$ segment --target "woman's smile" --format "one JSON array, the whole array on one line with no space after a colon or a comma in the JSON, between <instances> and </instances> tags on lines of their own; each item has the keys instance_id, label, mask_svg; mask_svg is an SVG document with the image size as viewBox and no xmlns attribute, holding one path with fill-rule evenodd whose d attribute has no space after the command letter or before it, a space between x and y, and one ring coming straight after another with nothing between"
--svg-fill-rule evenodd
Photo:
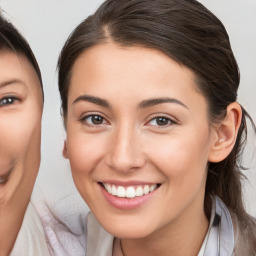
<instances>
[{"instance_id":1,"label":"woman's smile","mask_svg":"<svg viewBox=\"0 0 256 256\"><path fill-rule=\"evenodd\" d=\"M64 149L64 154L70 161L73 177L78 190L98 219L108 231L119 237L134 237L133 227L136 226L136 237L143 237L174 221L178 216L182 219L182 213L188 211L191 216L203 211L203 201L206 176L206 168L214 137L214 131L209 124L207 114L207 104L205 99L196 88L194 75L187 69L181 66L163 54L155 50L136 47L123 47L113 44L103 44L92 48L81 55L75 63L73 68L68 100L68 111L66 121L67 127L67 139ZM110 225L114 221L116 225Z\"/></svg>"},{"instance_id":2,"label":"woman's smile","mask_svg":"<svg viewBox=\"0 0 256 256\"><path fill-rule=\"evenodd\" d=\"M246 130L246 117L250 118L236 101L239 82L239 70L231 49L228 35L220 21L200 3L196 1L149 0L120 1L110 0L104 2L98 10L78 25L67 40L59 58L59 88L67 137L64 144L63 155L69 159L72 174L76 187L92 212L86 220L95 238L95 228L98 224L116 238L107 245L113 246L112 255L203 255L213 248L207 237L212 237L211 229L218 200L213 194L221 198L228 208L226 216L229 216L228 210L239 213L236 217L243 223L249 221L248 216L244 210L241 197L240 152ZM213 235L222 235L221 227L214 225ZM96 246L98 251L103 240L99 238ZM89 239L88 243L89 251L93 240ZM215 249L223 246L216 242ZM210 247L205 249L207 243Z\"/></svg>"},{"instance_id":3,"label":"woman's smile","mask_svg":"<svg viewBox=\"0 0 256 256\"><path fill-rule=\"evenodd\" d=\"M116 182L112 183L100 183L101 189L103 195L107 201L109 203L114 207L115 207L121 210L132 210L137 208L143 205L144 204L153 197L155 193L160 185L154 184L134 185L130 185L128 186L116 185L120 182Z\"/></svg>"},{"instance_id":4,"label":"woman's smile","mask_svg":"<svg viewBox=\"0 0 256 256\"><path fill-rule=\"evenodd\" d=\"M152 184L140 185L133 185L125 186L108 183L102 183L102 184L107 192L112 195L121 198L131 198L140 197L148 194L148 193L152 192L156 189L158 185L156 184L150 185Z\"/></svg>"}]
</instances>

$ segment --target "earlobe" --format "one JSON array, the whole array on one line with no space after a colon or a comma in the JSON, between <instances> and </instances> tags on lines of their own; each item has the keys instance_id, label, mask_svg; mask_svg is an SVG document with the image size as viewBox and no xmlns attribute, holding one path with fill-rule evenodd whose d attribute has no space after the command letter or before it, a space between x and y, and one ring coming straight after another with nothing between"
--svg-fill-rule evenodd
<instances>
[{"instance_id":1,"label":"earlobe","mask_svg":"<svg viewBox=\"0 0 256 256\"><path fill-rule=\"evenodd\" d=\"M68 153L66 140L65 140L63 145L63 149L62 154L64 158L68 159Z\"/></svg>"},{"instance_id":2,"label":"earlobe","mask_svg":"<svg viewBox=\"0 0 256 256\"><path fill-rule=\"evenodd\" d=\"M214 142L213 143L209 156L208 161L211 162L219 162L223 160L229 155L233 148L235 144L237 136L238 131L241 123L242 113L242 109L240 105L236 102L232 102L227 108L226 115L224 119L217 125L216 130L217 135Z\"/></svg>"}]
</instances>

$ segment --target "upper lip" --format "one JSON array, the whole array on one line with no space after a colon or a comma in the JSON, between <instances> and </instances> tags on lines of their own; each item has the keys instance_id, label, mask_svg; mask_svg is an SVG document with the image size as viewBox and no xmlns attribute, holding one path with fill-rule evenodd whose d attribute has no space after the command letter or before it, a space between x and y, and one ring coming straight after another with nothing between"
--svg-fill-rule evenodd
<instances>
[{"instance_id":1,"label":"upper lip","mask_svg":"<svg viewBox=\"0 0 256 256\"><path fill-rule=\"evenodd\" d=\"M131 186L148 185L150 185L161 184L158 182L150 182L144 181L132 180L128 181L112 180L104 180L99 182L99 183L112 184L110 185L122 186L126 187Z\"/></svg>"}]
</instances>

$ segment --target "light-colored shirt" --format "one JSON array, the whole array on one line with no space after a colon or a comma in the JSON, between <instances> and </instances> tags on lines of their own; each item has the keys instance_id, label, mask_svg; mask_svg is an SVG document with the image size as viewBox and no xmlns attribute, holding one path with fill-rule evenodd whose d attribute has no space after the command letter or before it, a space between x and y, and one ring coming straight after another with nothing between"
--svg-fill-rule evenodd
<instances>
[{"instance_id":1,"label":"light-colored shirt","mask_svg":"<svg viewBox=\"0 0 256 256\"><path fill-rule=\"evenodd\" d=\"M234 256L234 233L232 221L231 216L227 208L221 200L217 196L212 196L212 205L210 222L208 230L200 250L197 256ZM92 213L90 212L87 217L87 243L86 256L123 256L120 240L117 238L115 238L101 227Z\"/></svg>"},{"instance_id":2,"label":"light-colored shirt","mask_svg":"<svg viewBox=\"0 0 256 256\"><path fill-rule=\"evenodd\" d=\"M15 244L11 253L10 256L50 256L47 245L42 224L40 219L32 204L30 203L29 202L24 218L22 225L17 237Z\"/></svg>"}]
</instances>

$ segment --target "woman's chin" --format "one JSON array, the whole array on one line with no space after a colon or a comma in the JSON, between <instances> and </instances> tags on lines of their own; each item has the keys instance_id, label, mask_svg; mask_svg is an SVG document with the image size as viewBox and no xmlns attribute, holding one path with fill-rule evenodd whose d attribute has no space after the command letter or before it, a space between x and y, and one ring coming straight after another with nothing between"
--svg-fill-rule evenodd
<instances>
[{"instance_id":1,"label":"woman's chin","mask_svg":"<svg viewBox=\"0 0 256 256\"><path fill-rule=\"evenodd\" d=\"M105 230L106 230L115 237L117 237L121 239L141 239L146 237L150 235L153 231L148 228L144 226L139 227L135 225L131 226L125 225L125 222L121 227L119 226L109 227L109 225L105 226L103 226Z\"/></svg>"}]
</instances>

